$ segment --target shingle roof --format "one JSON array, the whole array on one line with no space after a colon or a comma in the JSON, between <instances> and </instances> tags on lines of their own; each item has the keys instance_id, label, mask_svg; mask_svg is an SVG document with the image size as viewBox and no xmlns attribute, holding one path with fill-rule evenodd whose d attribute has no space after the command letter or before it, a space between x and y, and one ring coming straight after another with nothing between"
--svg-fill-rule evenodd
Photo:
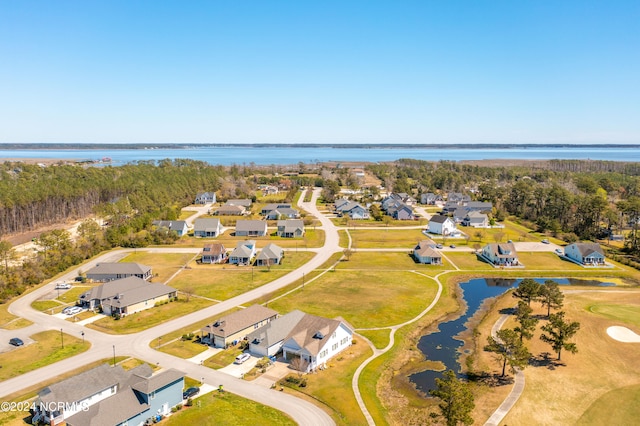
<instances>
[{"instance_id":1,"label":"shingle roof","mask_svg":"<svg viewBox=\"0 0 640 426\"><path fill-rule=\"evenodd\" d=\"M254 325L255 324L277 315L277 311L258 305L253 305L247 308L230 314L202 328L203 332L225 337L236 333Z\"/></svg>"},{"instance_id":2,"label":"shingle roof","mask_svg":"<svg viewBox=\"0 0 640 426\"><path fill-rule=\"evenodd\" d=\"M244 206L236 205L222 205L217 211L219 215L221 212L226 213L242 214L246 210Z\"/></svg>"},{"instance_id":3,"label":"shingle roof","mask_svg":"<svg viewBox=\"0 0 640 426\"><path fill-rule=\"evenodd\" d=\"M574 243L577 249L582 257L587 257L593 254L593 253L597 253L604 256L604 252L598 243Z\"/></svg>"},{"instance_id":4,"label":"shingle roof","mask_svg":"<svg viewBox=\"0 0 640 426\"><path fill-rule=\"evenodd\" d=\"M177 291L175 288L161 284L147 283L146 285L124 291L117 296L115 296L107 301L103 300L102 304L117 307L124 307L129 306L154 298L163 296Z\"/></svg>"},{"instance_id":5,"label":"shingle roof","mask_svg":"<svg viewBox=\"0 0 640 426\"><path fill-rule=\"evenodd\" d=\"M270 243L262 249L260 253L257 257L257 259L262 260L277 259L281 259L283 255L283 249L272 243Z\"/></svg>"},{"instance_id":6,"label":"shingle roof","mask_svg":"<svg viewBox=\"0 0 640 426\"><path fill-rule=\"evenodd\" d=\"M250 207L252 203L253 202L249 199L229 199L231 200L227 200L226 204L229 205L234 205L239 206Z\"/></svg>"},{"instance_id":7,"label":"shingle roof","mask_svg":"<svg viewBox=\"0 0 640 426\"><path fill-rule=\"evenodd\" d=\"M153 225L158 227L161 228L167 228L171 230L183 230L187 225L186 226L186 221L175 221L161 220L157 220L152 222Z\"/></svg>"},{"instance_id":8,"label":"shingle roof","mask_svg":"<svg viewBox=\"0 0 640 426\"><path fill-rule=\"evenodd\" d=\"M249 334L247 338L250 343L267 348L285 339L301 319L304 317L305 313L299 310L295 310L272 321L265 326Z\"/></svg>"},{"instance_id":9,"label":"shingle roof","mask_svg":"<svg viewBox=\"0 0 640 426\"><path fill-rule=\"evenodd\" d=\"M442 224L443 223L447 220L451 220L450 219L448 216L440 215L435 215L431 217L430 222L438 223Z\"/></svg>"},{"instance_id":10,"label":"shingle roof","mask_svg":"<svg viewBox=\"0 0 640 426\"><path fill-rule=\"evenodd\" d=\"M135 288L149 285L150 283L137 277L128 277L122 279L114 280L98 286L94 287L90 290L82 295L81 298L88 301L96 299L101 300L116 296L118 294L123 293Z\"/></svg>"},{"instance_id":11,"label":"shingle roof","mask_svg":"<svg viewBox=\"0 0 640 426\"><path fill-rule=\"evenodd\" d=\"M257 220L238 220L236 223L236 231L266 231L267 225L267 221Z\"/></svg>"},{"instance_id":12,"label":"shingle roof","mask_svg":"<svg viewBox=\"0 0 640 426\"><path fill-rule=\"evenodd\" d=\"M216 256L226 253L226 250L223 244L219 243L208 243L210 244L205 244L202 253L204 254Z\"/></svg>"},{"instance_id":13,"label":"shingle roof","mask_svg":"<svg viewBox=\"0 0 640 426\"><path fill-rule=\"evenodd\" d=\"M143 275L151 270L151 267L137 263L131 262L124 262L120 263L116 262L113 263L109 262L104 262L99 264L87 271L87 274L94 275L104 274L108 275L113 274L120 274Z\"/></svg>"},{"instance_id":14,"label":"shingle roof","mask_svg":"<svg viewBox=\"0 0 640 426\"><path fill-rule=\"evenodd\" d=\"M45 403L56 402L77 402L88 397L118 384L124 379L125 373L121 366L111 367L105 363L97 367L46 387L38 392L39 398Z\"/></svg>"},{"instance_id":15,"label":"shingle roof","mask_svg":"<svg viewBox=\"0 0 640 426\"><path fill-rule=\"evenodd\" d=\"M66 420L67 425L72 426L112 426L123 422L149 409L149 405L138 400L134 392L129 386L119 390L116 394L101 401L91 406L86 410L81 410L77 413Z\"/></svg>"},{"instance_id":16,"label":"shingle roof","mask_svg":"<svg viewBox=\"0 0 640 426\"><path fill-rule=\"evenodd\" d=\"M305 314L302 318L291 331L287 340L293 339L299 347L303 348L312 355L316 356L324 346L331 336L340 325L340 321L321 317L309 314Z\"/></svg>"},{"instance_id":17,"label":"shingle roof","mask_svg":"<svg viewBox=\"0 0 640 426\"><path fill-rule=\"evenodd\" d=\"M216 218L197 218L194 222L194 232L201 231L218 230L220 226L220 221Z\"/></svg>"},{"instance_id":18,"label":"shingle roof","mask_svg":"<svg viewBox=\"0 0 640 426\"><path fill-rule=\"evenodd\" d=\"M158 373L148 378L140 377L140 380L130 386L134 389L147 394L177 381L185 376L183 372L173 369L169 369Z\"/></svg>"}]
</instances>

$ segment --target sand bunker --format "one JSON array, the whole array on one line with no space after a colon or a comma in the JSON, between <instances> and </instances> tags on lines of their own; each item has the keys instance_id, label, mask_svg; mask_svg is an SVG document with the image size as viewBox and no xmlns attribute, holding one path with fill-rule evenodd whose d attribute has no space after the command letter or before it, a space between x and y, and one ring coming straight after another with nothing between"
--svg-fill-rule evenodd
<instances>
[{"instance_id":1,"label":"sand bunker","mask_svg":"<svg viewBox=\"0 0 640 426\"><path fill-rule=\"evenodd\" d=\"M640 343L640 336L633 331L626 327L620 326L612 326L607 329L607 334L612 338L618 341L628 343Z\"/></svg>"}]
</instances>

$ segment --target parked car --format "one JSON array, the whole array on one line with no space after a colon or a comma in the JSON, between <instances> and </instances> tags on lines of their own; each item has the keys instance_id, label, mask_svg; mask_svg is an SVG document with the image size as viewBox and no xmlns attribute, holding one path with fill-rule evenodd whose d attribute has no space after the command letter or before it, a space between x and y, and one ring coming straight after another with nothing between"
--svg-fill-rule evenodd
<instances>
[{"instance_id":1,"label":"parked car","mask_svg":"<svg viewBox=\"0 0 640 426\"><path fill-rule=\"evenodd\" d=\"M55 289L58 290L67 290L72 288L72 285L68 283L60 282L56 284Z\"/></svg>"},{"instance_id":2,"label":"parked car","mask_svg":"<svg viewBox=\"0 0 640 426\"><path fill-rule=\"evenodd\" d=\"M549 240L547 239L543 239L541 242L544 244L550 244Z\"/></svg>"},{"instance_id":3,"label":"parked car","mask_svg":"<svg viewBox=\"0 0 640 426\"><path fill-rule=\"evenodd\" d=\"M558 255L562 255L564 254L562 250L560 249L555 249L555 251Z\"/></svg>"},{"instance_id":4,"label":"parked car","mask_svg":"<svg viewBox=\"0 0 640 426\"><path fill-rule=\"evenodd\" d=\"M443 245L441 244L437 244L436 247L438 249L442 249L443 247Z\"/></svg>"},{"instance_id":5,"label":"parked car","mask_svg":"<svg viewBox=\"0 0 640 426\"><path fill-rule=\"evenodd\" d=\"M456 246L455 244L451 244L450 247L451 248L453 249L457 247Z\"/></svg>"},{"instance_id":6,"label":"parked car","mask_svg":"<svg viewBox=\"0 0 640 426\"><path fill-rule=\"evenodd\" d=\"M183 393L183 399L185 399L185 400L199 394L200 388L198 387L189 387L191 388L187 388Z\"/></svg>"},{"instance_id":7,"label":"parked car","mask_svg":"<svg viewBox=\"0 0 640 426\"><path fill-rule=\"evenodd\" d=\"M235 360L234 363L237 364L241 364L248 360L251 357L249 353L243 353L239 355L238 355Z\"/></svg>"},{"instance_id":8,"label":"parked car","mask_svg":"<svg viewBox=\"0 0 640 426\"><path fill-rule=\"evenodd\" d=\"M78 306L74 306L72 307L68 307L64 309L63 310L62 312L67 315L75 315L83 311L84 310L80 307Z\"/></svg>"},{"instance_id":9,"label":"parked car","mask_svg":"<svg viewBox=\"0 0 640 426\"><path fill-rule=\"evenodd\" d=\"M9 341L10 344L17 347L24 345L24 342L19 338L11 338Z\"/></svg>"}]
</instances>

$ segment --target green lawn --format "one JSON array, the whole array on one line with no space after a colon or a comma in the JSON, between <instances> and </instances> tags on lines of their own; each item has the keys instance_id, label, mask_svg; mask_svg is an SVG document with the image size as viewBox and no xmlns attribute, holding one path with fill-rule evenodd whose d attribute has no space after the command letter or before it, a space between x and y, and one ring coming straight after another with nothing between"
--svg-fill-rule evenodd
<instances>
[{"instance_id":1,"label":"green lawn","mask_svg":"<svg viewBox=\"0 0 640 426\"><path fill-rule=\"evenodd\" d=\"M179 300L129 315L117 320L111 317L105 317L86 326L104 332L114 334L122 334L135 333L152 327L168 320L179 317L212 305L214 302L199 298L193 297L187 303L183 295Z\"/></svg>"},{"instance_id":2,"label":"green lawn","mask_svg":"<svg viewBox=\"0 0 640 426\"><path fill-rule=\"evenodd\" d=\"M459 268L463 270L496 270L491 265L478 259L477 254L470 252L463 252L448 251L444 255L454 264Z\"/></svg>"},{"instance_id":3,"label":"green lawn","mask_svg":"<svg viewBox=\"0 0 640 426\"><path fill-rule=\"evenodd\" d=\"M441 272L454 269L448 261L443 258L443 265L431 265L416 263L411 255L407 252L363 252L356 251L350 256L349 261L345 260L339 263L336 269L341 270L393 270L404 271L415 270L428 275L434 276Z\"/></svg>"},{"instance_id":4,"label":"green lawn","mask_svg":"<svg viewBox=\"0 0 640 426\"><path fill-rule=\"evenodd\" d=\"M382 329L380 330L359 330L358 333L364 336L370 340L376 348L381 349L385 348L389 344L390 338L390 329Z\"/></svg>"},{"instance_id":5,"label":"green lawn","mask_svg":"<svg viewBox=\"0 0 640 426\"><path fill-rule=\"evenodd\" d=\"M583 414L576 424L597 426L604 425L631 425L636 423L640 417L640 385L634 385L616 389L610 391L602 396L591 405Z\"/></svg>"},{"instance_id":6,"label":"green lawn","mask_svg":"<svg viewBox=\"0 0 640 426\"><path fill-rule=\"evenodd\" d=\"M588 306L587 310L598 315L608 318L615 321L618 321L638 327L640 327L640 305L617 304L597 303Z\"/></svg>"},{"instance_id":7,"label":"green lawn","mask_svg":"<svg viewBox=\"0 0 640 426\"><path fill-rule=\"evenodd\" d=\"M259 287L288 273L310 260L316 254L312 252L296 252L287 251L281 265L274 265L269 269L265 267L254 267L230 265L203 265L192 262L189 269L185 269L168 284L182 291L191 290L198 295L216 300L225 300L253 289Z\"/></svg>"},{"instance_id":8,"label":"green lawn","mask_svg":"<svg viewBox=\"0 0 640 426\"><path fill-rule=\"evenodd\" d=\"M352 220L347 217L330 218L330 220L337 226L342 227L347 227L350 229L377 227L398 227L421 226L425 226L425 228L429 221L425 219L419 220L391 220L388 224L382 221L377 221L373 219L365 220Z\"/></svg>"},{"instance_id":9,"label":"green lawn","mask_svg":"<svg viewBox=\"0 0 640 426\"><path fill-rule=\"evenodd\" d=\"M210 368L217 369L223 368L233 363L236 357L242 353L243 351L239 349L239 344L234 347L230 347L221 351L204 361L204 365Z\"/></svg>"},{"instance_id":10,"label":"green lawn","mask_svg":"<svg viewBox=\"0 0 640 426\"><path fill-rule=\"evenodd\" d=\"M195 340L185 340L179 339L175 341L164 345L159 348L160 351L185 359L191 358L203 352L207 349L207 346L195 342ZM152 342L152 345L155 349L157 343L157 339ZM190 331L193 332L194 330Z\"/></svg>"},{"instance_id":11,"label":"green lawn","mask_svg":"<svg viewBox=\"0 0 640 426\"><path fill-rule=\"evenodd\" d=\"M584 268L572 262L566 261L555 254L550 252L518 252L519 261L529 270L551 270L566 271L570 270L577 271L584 271Z\"/></svg>"},{"instance_id":12,"label":"green lawn","mask_svg":"<svg viewBox=\"0 0 640 426\"><path fill-rule=\"evenodd\" d=\"M159 283L164 283L176 272L185 265L194 257L194 254L186 253L160 253L139 252L135 253L131 253L121 260L121 262L136 262L152 267L153 277L152 282Z\"/></svg>"},{"instance_id":13,"label":"green lawn","mask_svg":"<svg viewBox=\"0 0 640 426\"><path fill-rule=\"evenodd\" d=\"M349 229L352 239L352 248L405 248L410 251L420 241L426 239L425 235L418 229L386 230L373 230L359 229L353 230Z\"/></svg>"},{"instance_id":14,"label":"green lawn","mask_svg":"<svg viewBox=\"0 0 640 426\"><path fill-rule=\"evenodd\" d=\"M70 289L60 293L60 297L56 298L61 302L71 305L75 304L78 299L79 299L80 295L89 290L94 286L86 285L77 285Z\"/></svg>"},{"instance_id":15,"label":"green lawn","mask_svg":"<svg viewBox=\"0 0 640 426\"><path fill-rule=\"evenodd\" d=\"M271 228L267 231L272 235L261 237L250 238L257 241L258 248L263 247L270 242L274 243L285 249L306 248L314 248L323 247L325 236L324 231L320 229L316 229L312 226L305 226L305 236L301 238L285 238L274 236L275 229ZM206 243L210 243L214 242L223 244L227 250L231 250L236 246L239 241L244 241L248 237L237 237L230 235L234 230L229 230L222 235L216 238L208 238L184 237L175 242L172 247L194 247L201 248Z\"/></svg>"},{"instance_id":16,"label":"green lawn","mask_svg":"<svg viewBox=\"0 0 640 426\"><path fill-rule=\"evenodd\" d=\"M35 301L31 304L32 308L33 308L42 312L45 312L49 314L56 314L61 312L67 305L62 304L56 300L38 300L40 301Z\"/></svg>"},{"instance_id":17,"label":"green lawn","mask_svg":"<svg viewBox=\"0 0 640 426\"><path fill-rule=\"evenodd\" d=\"M211 394L207 394L195 399L192 407L187 407L163 421L163 425L171 425L180 426L184 425L217 426L231 426L278 425L297 425L294 421L283 413L270 407L258 403L235 395L229 392L221 392L215 391Z\"/></svg>"},{"instance_id":18,"label":"green lawn","mask_svg":"<svg viewBox=\"0 0 640 426\"><path fill-rule=\"evenodd\" d=\"M31 337L35 342L24 346L18 347L7 352L0 354L0 381L5 380L54 363L66 358L76 355L89 349L91 344L85 341L84 344L80 338L64 333L62 338L60 331L51 330L35 334Z\"/></svg>"},{"instance_id":19,"label":"green lawn","mask_svg":"<svg viewBox=\"0 0 640 426\"><path fill-rule=\"evenodd\" d=\"M270 303L269 307L278 311L282 314L298 309L311 314L332 318L342 316L356 328L382 327L398 324L415 317L433 300L437 287L433 280L411 272L393 271L338 271L327 273L303 289Z\"/></svg>"}]
</instances>

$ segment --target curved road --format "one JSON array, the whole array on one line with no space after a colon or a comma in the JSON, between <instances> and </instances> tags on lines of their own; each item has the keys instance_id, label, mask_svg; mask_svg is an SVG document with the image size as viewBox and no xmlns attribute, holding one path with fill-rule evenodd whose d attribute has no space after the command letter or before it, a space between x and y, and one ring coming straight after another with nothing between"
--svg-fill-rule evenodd
<instances>
[{"instance_id":1,"label":"curved road","mask_svg":"<svg viewBox=\"0 0 640 426\"><path fill-rule=\"evenodd\" d=\"M50 283L24 295L9 306L9 312L34 322L32 326L19 330L8 331L13 336L22 333L32 334L38 331L63 329L65 333L79 336L81 332L85 332L85 337L93 346L86 352L0 383L0 397L53 378L88 363L111 357L115 354L133 356L161 366L180 369L190 377L204 379L204 381L215 386L222 384L230 392L275 408L291 416L298 424L323 426L336 424L329 415L317 406L296 397L257 386L251 383L177 357L153 350L149 345L156 338L204 319L213 317L234 307L244 304L280 289L316 269L328 260L332 254L341 250L338 243L339 239L337 229L330 220L318 212L315 203L321 190L315 188L311 202L303 203L304 195L300 197L298 205L317 217L325 232L325 243L313 259L296 270L263 286L199 311L172 320L138 333L126 335L110 335L56 318L31 308L31 303L54 289L55 283ZM82 267L86 269L100 262L115 261L125 256L131 250L119 250L106 254ZM199 249L156 248L149 251L192 252L197 253ZM75 270L60 279L71 279L76 275Z\"/></svg>"}]
</instances>

